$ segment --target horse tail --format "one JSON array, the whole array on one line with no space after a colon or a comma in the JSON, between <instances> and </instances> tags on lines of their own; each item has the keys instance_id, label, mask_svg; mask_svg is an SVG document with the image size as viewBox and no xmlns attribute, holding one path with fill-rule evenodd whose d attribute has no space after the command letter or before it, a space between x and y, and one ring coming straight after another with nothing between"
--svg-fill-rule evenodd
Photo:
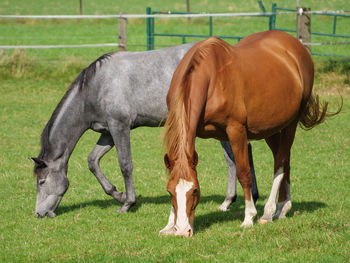
<instances>
[{"instance_id":1,"label":"horse tail","mask_svg":"<svg viewBox=\"0 0 350 263\"><path fill-rule=\"evenodd\" d=\"M335 116L336 115L341 111L343 104L343 99L341 96L341 102L340 106L336 112L331 113L327 112L328 108L328 102L323 102L325 103L320 102L319 97L318 95L314 96L315 95L311 94L307 101L303 103L305 105L302 105L301 109L302 109L299 121L301 128L305 130L309 130L320 124L325 121L326 118Z\"/></svg>"}]
</instances>

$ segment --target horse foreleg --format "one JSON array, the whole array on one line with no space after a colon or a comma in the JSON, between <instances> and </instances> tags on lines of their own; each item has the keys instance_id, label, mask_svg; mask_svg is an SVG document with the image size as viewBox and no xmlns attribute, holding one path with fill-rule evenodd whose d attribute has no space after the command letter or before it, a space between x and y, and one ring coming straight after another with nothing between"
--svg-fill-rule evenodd
<instances>
[{"instance_id":1,"label":"horse foreleg","mask_svg":"<svg viewBox=\"0 0 350 263\"><path fill-rule=\"evenodd\" d=\"M257 213L254 202L253 197L251 192L252 178L249 165L248 153L246 129L242 124L234 122L227 126L226 131L229 138L230 142L235 158L236 162L237 174L238 179L242 187L244 192L245 206L245 217L241 227L248 227L253 225L253 220Z\"/></svg>"},{"instance_id":2,"label":"horse foreleg","mask_svg":"<svg viewBox=\"0 0 350 263\"><path fill-rule=\"evenodd\" d=\"M90 170L95 176L101 185L105 192L107 194L111 196L116 200L122 203L126 202L125 201L125 193L119 192L114 185L109 182L109 181L102 172L99 165L100 160L114 145L112 137L108 134L102 134L99 139L97 143L90 154L88 158L88 165Z\"/></svg>"},{"instance_id":3,"label":"horse foreleg","mask_svg":"<svg viewBox=\"0 0 350 263\"><path fill-rule=\"evenodd\" d=\"M109 127L114 143L116 147L118 156L119 164L124 180L125 185L126 199L122 207L118 211L119 213L123 213L128 211L130 207L136 203L136 197L133 180L132 173L133 167L131 154L130 135L130 128L125 124L121 122L117 121L112 121L114 122L108 123Z\"/></svg>"}]
</instances>

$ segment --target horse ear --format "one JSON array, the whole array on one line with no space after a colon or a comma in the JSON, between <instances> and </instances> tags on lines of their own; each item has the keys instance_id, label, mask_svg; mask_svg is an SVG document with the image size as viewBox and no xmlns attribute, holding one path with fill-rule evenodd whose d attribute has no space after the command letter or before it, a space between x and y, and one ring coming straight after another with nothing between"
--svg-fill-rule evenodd
<instances>
[{"instance_id":1,"label":"horse ear","mask_svg":"<svg viewBox=\"0 0 350 263\"><path fill-rule=\"evenodd\" d=\"M167 169L171 170L173 165L172 164L171 160L169 158L168 154L165 154L164 157L164 162Z\"/></svg>"},{"instance_id":2,"label":"horse ear","mask_svg":"<svg viewBox=\"0 0 350 263\"><path fill-rule=\"evenodd\" d=\"M191 160L191 165L192 169L195 169L198 163L198 155L196 151L195 150Z\"/></svg>"},{"instance_id":3,"label":"horse ear","mask_svg":"<svg viewBox=\"0 0 350 263\"><path fill-rule=\"evenodd\" d=\"M47 164L42 160L38 158L32 157L33 158L29 158L37 167L38 168L43 168L47 167Z\"/></svg>"}]
</instances>

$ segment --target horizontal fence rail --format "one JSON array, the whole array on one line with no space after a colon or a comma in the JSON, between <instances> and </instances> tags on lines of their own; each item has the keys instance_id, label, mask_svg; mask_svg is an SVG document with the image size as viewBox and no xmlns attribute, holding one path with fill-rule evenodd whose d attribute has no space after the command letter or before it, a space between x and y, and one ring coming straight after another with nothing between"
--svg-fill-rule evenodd
<instances>
[{"instance_id":1,"label":"horizontal fence rail","mask_svg":"<svg viewBox=\"0 0 350 263\"><path fill-rule=\"evenodd\" d=\"M96 15L0 15L0 19L120 19L118 21L130 19L147 19L147 49L154 49L154 40L149 44L149 34L151 33L155 36L161 36L182 37L185 43L185 37L194 37L204 38L213 35L212 24L213 17L269 17L269 28L281 30L289 32L296 32L296 30L279 28L275 26L277 15L294 15L298 12L302 12L300 14L334 16L333 33L310 32L314 35L350 38L350 35L336 34L336 29L337 17L350 17L350 11L345 10L325 11L307 11L300 9L281 8L274 4L271 12L267 12L263 5L260 5L262 12L244 13L195 13L175 12L165 11L167 12L153 11L152 13L144 14L126 14ZM157 18L203 18L208 16L210 26L209 35L202 35L190 34L186 35L182 34L176 34L154 33L154 19ZM101 43L93 44L59 45L4 45L0 46L0 49L39 49L62 48L83 48L106 47L117 47L121 50L126 50L126 42L122 43L119 40L119 43ZM311 43L304 41L303 45L310 46L335 45L349 45L350 43L346 41L318 43ZM219 38L235 39L239 41L245 36L230 36L220 35ZM126 36L119 36L118 39L125 37L125 42L126 40ZM320 55L319 53L315 53L313 54Z\"/></svg>"},{"instance_id":2,"label":"horizontal fence rail","mask_svg":"<svg viewBox=\"0 0 350 263\"><path fill-rule=\"evenodd\" d=\"M0 15L0 18L25 19L99 19L122 18L127 18L125 19L134 18L144 18L142 19L151 18L189 18L212 17L225 17L260 16L267 16L285 14L291 14L292 9L287 9L291 11L285 12L258 12L248 13L214 13L182 14L178 14L175 12L167 11L169 12L163 12L160 14L130 14L108 15ZM344 16L350 16L344 13L350 13L350 11L338 10L333 11L310 11L305 13L311 14L315 14L332 15L336 14Z\"/></svg>"},{"instance_id":3,"label":"horizontal fence rail","mask_svg":"<svg viewBox=\"0 0 350 263\"><path fill-rule=\"evenodd\" d=\"M122 45L115 43L103 43L101 44L89 44L69 45L28 45L8 46L0 46L0 49L42 49L61 48L85 48L104 47L118 47L122 46Z\"/></svg>"}]
</instances>

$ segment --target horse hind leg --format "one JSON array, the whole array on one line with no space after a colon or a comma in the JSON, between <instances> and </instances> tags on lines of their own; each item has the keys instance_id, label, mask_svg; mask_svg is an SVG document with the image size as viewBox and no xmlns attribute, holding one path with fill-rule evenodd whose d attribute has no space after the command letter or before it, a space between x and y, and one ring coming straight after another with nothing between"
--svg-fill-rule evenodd
<instances>
[{"instance_id":1,"label":"horse hind leg","mask_svg":"<svg viewBox=\"0 0 350 263\"><path fill-rule=\"evenodd\" d=\"M277 210L275 215L274 218L281 219L287 218L286 217L286 215L290 210L292 206L290 191L289 172L288 175L286 173L285 175L282 182L280 187L279 198L277 205Z\"/></svg>"},{"instance_id":2,"label":"horse hind leg","mask_svg":"<svg viewBox=\"0 0 350 263\"><path fill-rule=\"evenodd\" d=\"M101 170L99 164L100 160L114 145L112 137L108 134L102 134L99 139L88 158L88 165L90 170L95 176L101 185L105 192L107 194L111 196L119 202L124 203L126 198L125 193L119 192L114 185L110 183Z\"/></svg>"},{"instance_id":3,"label":"horse hind leg","mask_svg":"<svg viewBox=\"0 0 350 263\"><path fill-rule=\"evenodd\" d=\"M290 150L292 146L294 139L296 129L297 125L296 121L290 125L279 133L272 136L266 139L266 141L273 153L274 157L274 179L272 187L269 198L265 205L264 210L264 214L258 222L263 223L272 222L273 218L284 218L287 212L291 209L290 186L289 180L290 168L289 164L290 162ZM279 192L279 199L276 213L276 201L278 190Z\"/></svg>"},{"instance_id":4,"label":"horse hind leg","mask_svg":"<svg viewBox=\"0 0 350 263\"><path fill-rule=\"evenodd\" d=\"M286 217L286 215L290 210L292 206L290 190L290 158L288 158L284 167L285 173L285 174L280 186L279 195L277 206L277 210L275 215L274 218L281 219L287 218Z\"/></svg>"}]
</instances>

